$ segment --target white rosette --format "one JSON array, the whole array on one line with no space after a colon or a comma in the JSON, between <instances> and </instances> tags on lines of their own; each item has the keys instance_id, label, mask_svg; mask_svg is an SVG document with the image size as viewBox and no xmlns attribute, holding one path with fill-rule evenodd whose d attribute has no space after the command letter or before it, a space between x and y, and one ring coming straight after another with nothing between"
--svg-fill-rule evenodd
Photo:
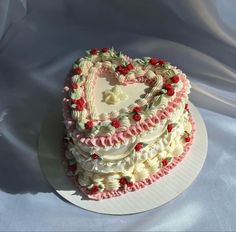
<instances>
[{"instance_id":1,"label":"white rosette","mask_svg":"<svg viewBox=\"0 0 236 232\"><path fill-rule=\"evenodd\" d=\"M121 131L125 131L129 128L130 124L130 119L126 116L125 116L121 118L120 121L121 124L119 130Z\"/></svg>"},{"instance_id":2,"label":"white rosette","mask_svg":"<svg viewBox=\"0 0 236 232\"><path fill-rule=\"evenodd\" d=\"M82 59L84 60L80 61L79 66L82 70L83 75L87 76L89 73L90 68L93 67L93 62L89 61L90 60Z\"/></svg>"},{"instance_id":3,"label":"white rosette","mask_svg":"<svg viewBox=\"0 0 236 232\"><path fill-rule=\"evenodd\" d=\"M134 171L134 176L136 181L138 181L143 180L149 176L149 173L144 163L140 163L136 165Z\"/></svg>"},{"instance_id":4,"label":"white rosette","mask_svg":"<svg viewBox=\"0 0 236 232\"><path fill-rule=\"evenodd\" d=\"M157 169L158 171L160 165L159 162L158 158L156 157L152 158L154 159L147 159L146 163L148 168L149 174L153 174L153 173L157 172Z\"/></svg>"},{"instance_id":5,"label":"white rosette","mask_svg":"<svg viewBox=\"0 0 236 232\"><path fill-rule=\"evenodd\" d=\"M110 190L118 190L120 186L119 179L120 179L120 175L118 174L112 174L114 175L110 175L105 178L104 185L105 185L105 189Z\"/></svg>"}]
</instances>

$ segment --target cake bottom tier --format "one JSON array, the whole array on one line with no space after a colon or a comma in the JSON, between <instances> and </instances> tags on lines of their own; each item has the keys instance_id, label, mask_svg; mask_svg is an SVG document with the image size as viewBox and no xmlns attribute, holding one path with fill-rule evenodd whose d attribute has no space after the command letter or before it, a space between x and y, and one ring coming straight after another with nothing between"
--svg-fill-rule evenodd
<instances>
[{"instance_id":1,"label":"cake bottom tier","mask_svg":"<svg viewBox=\"0 0 236 232\"><path fill-rule=\"evenodd\" d=\"M180 136L178 136L171 141L170 142L161 153L156 154L155 156L142 162L136 164L128 170L123 171L125 172L110 173L102 174L90 172L82 168L79 163L72 159L65 156L64 162L67 167L67 173L71 178L76 186L90 199L99 200L122 195L128 192L137 190L151 184L163 176L169 173L169 171L175 167L180 161L182 161L191 146L193 139L195 128L193 120L190 114L188 120L184 123L192 125L188 134L184 133Z\"/></svg>"}]
</instances>

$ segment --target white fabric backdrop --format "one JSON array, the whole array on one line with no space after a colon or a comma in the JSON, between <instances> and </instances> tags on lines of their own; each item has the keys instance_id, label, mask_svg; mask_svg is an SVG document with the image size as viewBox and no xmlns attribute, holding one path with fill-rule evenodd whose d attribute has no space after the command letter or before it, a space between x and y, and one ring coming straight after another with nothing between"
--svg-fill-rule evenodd
<instances>
[{"instance_id":1,"label":"white fabric backdrop","mask_svg":"<svg viewBox=\"0 0 236 232\"><path fill-rule=\"evenodd\" d=\"M133 0L109 1L72 1L0 0L0 156L0 230L15 230L94 231L134 231L185 230L189 231L212 230L231 231L236 230L236 156L236 36L236 0L192 1L188 0L138 1ZM64 201L56 195L42 174L37 158L37 141L45 114L61 96L61 90L65 76L73 61L84 54L84 50L93 47L108 47L113 45L116 50L121 50L133 57L154 56L165 58L178 66L186 72L192 83L191 101L198 107L205 121L209 136L209 149L207 159L202 172L191 187L175 200L157 209L140 214L127 216L108 216L89 212L76 207Z\"/></svg>"}]
</instances>

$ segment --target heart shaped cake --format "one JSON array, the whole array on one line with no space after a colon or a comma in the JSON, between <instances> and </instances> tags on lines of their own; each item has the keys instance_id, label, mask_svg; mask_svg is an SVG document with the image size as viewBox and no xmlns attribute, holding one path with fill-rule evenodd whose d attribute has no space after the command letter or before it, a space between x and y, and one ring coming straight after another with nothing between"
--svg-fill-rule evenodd
<instances>
[{"instance_id":1,"label":"heart shaped cake","mask_svg":"<svg viewBox=\"0 0 236 232\"><path fill-rule=\"evenodd\" d=\"M183 159L192 143L194 130L194 124L188 106L188 95L190 91L190 84L185 74L176 67L165 61L152 57L148 57L132 59L120 52L116 52L113 48L104 48L100 50L94 48L86 52L86 56L77 60L74 64L65 82L63 104L63 116L66 129L65 144L65 159L68 166L67 172L82 192L92 199L99 200L116 196L145 187L165 175Z\"/></svg>"}]
</instances>

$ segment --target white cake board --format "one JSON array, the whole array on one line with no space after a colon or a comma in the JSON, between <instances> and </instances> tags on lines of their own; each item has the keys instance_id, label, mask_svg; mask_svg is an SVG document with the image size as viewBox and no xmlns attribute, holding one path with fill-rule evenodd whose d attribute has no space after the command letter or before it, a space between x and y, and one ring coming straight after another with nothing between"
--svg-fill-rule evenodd
<instances>
[{"instance_id":1,"label":"white cake board","mask_svg":"<svg viewBox=\"0 0 236 232\"><path fill-rule=\"evenodd\" d=\"M146 211L160 206L175 198L189 187L196 178L203 166L207 153L208 141L206 128L202 118L196 107L190 103L190 107L196 126L196 131L194 141L192 146L185 158L173 169L166 176L162 177L152 184L134 192L130 192L121 196L98 201L86 199L82 193L76 188L70 178L66 176L64 167L61 161L61 148L64 129L63 125L61 109L58 107L52 110L46 118L43 124L39 140L39 159L41 167L48 181L57 192L60 195L68 201L84 209L100 213L117 215L132 214Z\"/></svg>"}]
</instances>

